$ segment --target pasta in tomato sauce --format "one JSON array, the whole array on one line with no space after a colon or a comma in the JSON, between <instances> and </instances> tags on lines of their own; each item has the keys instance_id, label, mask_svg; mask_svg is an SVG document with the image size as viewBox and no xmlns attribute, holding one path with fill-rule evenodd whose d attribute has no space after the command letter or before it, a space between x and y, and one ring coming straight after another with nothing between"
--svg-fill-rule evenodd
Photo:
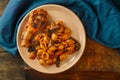
<instances>
[{"instance_id":1,"label":"pasta in tomato sauce","mask_svg":"<svg viewBox=\"0 0 120 80\"><path fill-rule=\"evenodd\" d=\"M32 59L38 59L40 64L44 66L46 65L50 66L51 65L56 64L57 67L59 67L61 61L65 60L67 57L67 55L71 55L72 54L80 49L80 43L72 37L71 36L72 30L71 32L70 28L66 27L63 22L64 21L55 21L57 22L52 22L51 24L46 27L45 31L42 32L35 35L31 44L31 48L30 46L28 50L29 54L29 58Z\"/></svg>"}]
</instances>

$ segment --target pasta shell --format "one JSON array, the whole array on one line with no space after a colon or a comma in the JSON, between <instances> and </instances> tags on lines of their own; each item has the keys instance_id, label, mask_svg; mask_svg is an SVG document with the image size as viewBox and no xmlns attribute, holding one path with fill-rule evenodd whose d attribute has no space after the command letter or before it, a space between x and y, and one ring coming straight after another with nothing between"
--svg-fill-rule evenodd
<instances>
[{"instance_id":1,"label":"pasta shell","mask_svg":"<svg viewBox=\"0 0 120 80\"><path fill-rule=\"evenodd\" d=\"M40 59L39 62L41 65L46 65L45 61L42 59Z\"/></svg>"},{"instance_id":2,"label":"pasta shell","mask_svg":"<svg viewBox=\"0 0 120 80\"><path fill-rule=\"evenodd\" d=\"M61 56L60 54L60 59L61 61L66 59L66 54L62 54Z\"/></svg>"},{"instance_id":3,"label":"pasta shell","mask_svg":"<svg viewBox=\"0 0 120 80\"><path fill-rule=\"evenodd\" d=\"M48 49L51 51L55 51L57 48L54 46L52 46Z\"/></svg>"},{"instance_id":4,"label":"pasta shell","mask_svg":"<svg viewBox=\"0 0 120 80\"><path fill-rule=\"evenodd\" d=\"M52 33L51 38L53 40L57 40L57 35L54 33Z\"/></svg>"},{"instance_id":5,"label":"pasta shell","mask_svg":"<svg viewBox=\"0 0 120 80\"><path fill-rule=\"evenodd\" d=\"M40 57L44 60L48 60L49 58L49 54L47 52L43 52L42 56Z\"/></svg>"}]
</instances>

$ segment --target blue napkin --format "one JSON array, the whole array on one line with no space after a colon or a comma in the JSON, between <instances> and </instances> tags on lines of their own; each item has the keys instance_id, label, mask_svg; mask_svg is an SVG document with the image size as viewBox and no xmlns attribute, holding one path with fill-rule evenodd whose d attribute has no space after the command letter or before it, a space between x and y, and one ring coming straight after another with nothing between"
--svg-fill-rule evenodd
<instances>
[{"instance_id":1,"label":"blue napkin","mask_svg":"<svg viewBox=\"0 0 120 80\"><path fill-rule=\"evenodd\" d=\"M105 46L112 48L120 48L120 0L10 0L10 1L0 18L0 46L11 54L15 55L17 53L16 36L17 29L20 22L23 17L31 10L36 7L46 4L58 4L66 7L73 11L81 20L82 21L87 34L87 36Z\"/></svg>"}]
</instances>

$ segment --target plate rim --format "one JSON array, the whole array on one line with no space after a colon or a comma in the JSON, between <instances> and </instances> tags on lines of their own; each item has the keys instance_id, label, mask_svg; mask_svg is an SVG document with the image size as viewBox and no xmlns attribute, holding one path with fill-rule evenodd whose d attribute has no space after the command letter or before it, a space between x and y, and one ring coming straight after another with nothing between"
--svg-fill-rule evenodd
<instances>
[{"instance_id":1,"label":"plate rim","mask_svg":"<svg viewBox=\"0 0 120 80\"><path fill-rule=\"evenodd\" d=\"M86 43L86 35L84 26L81 20L80 19L73 11L66 7L61 5L55 4L43 4L45 5L38 6L35 8L34 8L27 13L21 20L18 26L17 32L17 36L16 39L18 51L24 62L29 66L35 70L43 73L50 74L54 74L63 72L69 69L76 64L81 57L83 54L85 49ZM20 29L20 27L22 24L22 23L24 20L30 13L31 12L39 8L46 7L48 7L51 6L63 8L68 11L69 11L71 15L72 12L72 15L76 16L76 17L79 21L79 23L83 26L81 26L83 30L84 36L84 44L83 49L77 61L76 59L76 62L75 62L70 66L65 69L62 70L58 72L47 72L41 71L29 65L27 61L26 61L22 55L20 49L19 51L18 37Z\"/></svg>"}]
</instances>

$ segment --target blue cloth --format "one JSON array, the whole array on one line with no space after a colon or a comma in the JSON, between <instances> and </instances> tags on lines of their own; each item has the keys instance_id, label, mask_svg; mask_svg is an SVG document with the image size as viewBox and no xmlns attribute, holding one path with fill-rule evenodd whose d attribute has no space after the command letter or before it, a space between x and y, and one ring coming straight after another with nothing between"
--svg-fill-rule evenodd
<instances>
[{"instance_id":1,"label":"blue cloth","mask_svg":"<svg viewBox=\"0 0 120 80\"><path fill-rule=\"evenodd\" d=\"M87 36L105 46L112 48L120 48L120 0L10 0L10 1L0 18L0 46L11 54L15 55L17 53L16 36L17 29L19 24L21 20L29 11L38 6L45 4L57 4L62 5L68 8L74 12L81 20L82 21L86 31L87 35Z\"/></svg>"}]
</instances>

